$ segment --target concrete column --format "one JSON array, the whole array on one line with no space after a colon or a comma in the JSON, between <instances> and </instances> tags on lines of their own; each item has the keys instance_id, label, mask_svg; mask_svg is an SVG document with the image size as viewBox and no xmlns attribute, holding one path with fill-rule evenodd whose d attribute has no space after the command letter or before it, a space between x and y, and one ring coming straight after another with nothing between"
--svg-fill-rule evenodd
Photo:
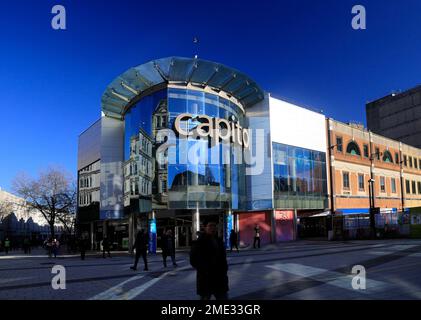
<instances>
[{"instance_id":1,"label":"concrete column","mask_svg":"<svg viewBox=\"0 0 421 320\"><path fill-rule=\"evenodd\" d=\"M186 234L186 241L185 239L186 243L186 246L190 246L189 232L186 230L185 229ZM186 229L188 228L184 228Z\"/></svg>"},{"instance_id":2,"label":"concrete column","mask_svg":"<svg viewBox=\"0 0 421 320\"><path fill-rule=\"evenodd\" d=\"M199 230L200 232L200 212L198 206L197 207L193 214L192 221L192 239L195 240L197 239L197 235L196 234Z\"/></svg>"},{"instance_id":3,"label":"concrete column","mask_svg":"<svg viewBox=\"0 0 421 320\"><path fill-rule=\"evenodd\" d=\"M137 231L136 224L137 220L136 215L135 213L131 213L129 217L129 227L128 225L129 233L129 245L128 243L130 253L133 253L133 248L136 235Z\"/></svg>"},{"instance_id":4,"label":"concrete column","mask_svg":"<svg viewBox=\"0 0 421 320\"><path fill-rule=\"evenodd\" d=\"M179 248L179 238L178 240L179 234L179 228L176 226L175 225L174 231L175 243L175 247L178 248Z\"/></svg>"},{"instance_id":5,"label":"concrete column","mask_svg":"<svg viewBox=\"0 0 421 320\"><path fill-rule=\"evenodd\" d=\"M91 222L90 225L90 241L91 239L90 248L92 250L94 250L95 237L94 232L94 222Z\"/></svg>"},{"instance_id":6,"label":"concrete column","mask_svg":"<svg viewBox=\"0 0 421 320\"><path fill-rule=\"evenodd\" d=\"M276 243L276 215L275 217L276 213L275 210L271 210L270 214L271 228L271 243Z\"/></svg>"},{"instance_id":7,"label":"concrete column","mask_svg":"<svg viewBox=\"0 0 421 320\"><path fill-rule=\"evenodd\" d=\"M237 212L235 215L235 230L237 233L237 240L239 246L240 244L240 239L241 239L239 223L239 215Z\"/></svg>"}]
</instances>

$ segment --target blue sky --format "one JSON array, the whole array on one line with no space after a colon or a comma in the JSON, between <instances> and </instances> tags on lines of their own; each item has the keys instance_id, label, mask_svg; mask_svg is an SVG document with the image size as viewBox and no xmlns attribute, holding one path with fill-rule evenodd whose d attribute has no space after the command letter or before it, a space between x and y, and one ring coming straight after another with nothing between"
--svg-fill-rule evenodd
<instances>
[{"instance_id":1,"label":"blue sky","mask_svg":"<svg viewBox=\"0 0 421 320\"><path fill-rule=\"evenodd\" d=\"M12 179L21 171L34 175L48 165L60 165L76 175L78 135L100 116L100 98L106 86L118 75L131 67L153 59L174 55L191 57L198 52L200 58L221 62L246 73L276 97L283 97L293 102L323 110L326 115L342 121L365 121L365 103L388 94L395 90L404 90L421 83L421 23L421 2L417 0L386 0L350 1L346 0L230 1L160 1L32 0L3 2L0 14L0 34L2 42L0 53L0 90L1 94L0 141L0 187L10 191ZM357 32L351 28L351 8L357 4L364 4L367 10L367 30ZM51 28L51 8L56 4L63 4L67 11L67 31L56 31ZM198 49L191 41L197 35L200 41Z\"/></svg>"}]
</instances>

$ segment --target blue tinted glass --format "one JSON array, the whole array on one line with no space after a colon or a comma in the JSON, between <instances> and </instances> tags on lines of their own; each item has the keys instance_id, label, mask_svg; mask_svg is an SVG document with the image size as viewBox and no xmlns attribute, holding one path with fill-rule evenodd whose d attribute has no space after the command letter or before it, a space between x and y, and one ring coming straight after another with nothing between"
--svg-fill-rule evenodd
<instances>
[{"instance_id":1,"label":"blue tinted glass","mask_svg":"<svg viewBox=\"0 0 421 320\"><path fill-rule=\"evenodd\" d=\"M276 143L273 143L274 188L275 194L290 196L300 196L301 198L306 196L315 197L326 197L326 191L327 189L325 153Z\"/></svg>"},{"instance_id":2,"label":"blue tinted glass","mask_svg":"<svg viewBox=\"0 0 421 320\"><path fill-rule=\"evenodd\" d=\"M145 97L141 100L128 111L125 116L125 146L124 150L125 160L128 160L130 156L130 140L138 135L141 130L151 138L152 138L152 119L154 113L161 103L166 103L167 94L167 90L162 90Z\"/></svg>"},{"instance_id":3,"label":"blue tinted glass","mask_svg":"<svg viewBox=\"0 0 421 320\"><path fill-rule=\"evenodd\" d=\"M177 139L177 161L187 160L187 153L192 151L194 147L194 163L188 163L184 166L172 166L168 168L168 186L176 184L179 191L180 181L187 184L186 194L180 193L177 197L170 194L169 201L175 201L174 206L170 203L170 207L180 207L182 201L186 201L185 206L190 208L225 208L238 209L245 198L245 178L244 165L234 165L235 153L231 151L231 147L223 149L221 144L211 147L208 141L190 139L182 144L181 139ZM237 113L237 109L231 102L216 95L196 90L188 90L169 88L168 106L171 128L176 117L181 113L190 113L194 115L206 115L212 117L218 117L231 120L231 116L235 114L235 119L240 120L240 125L244 126L244 118ZM190 131L200 123L196 120L188 120L184 125ZM223 150L231 160L229 164L224 164L224 157ZM176 175L175 170L184 171L184 175Z\"/></svg>"}]
</instances>

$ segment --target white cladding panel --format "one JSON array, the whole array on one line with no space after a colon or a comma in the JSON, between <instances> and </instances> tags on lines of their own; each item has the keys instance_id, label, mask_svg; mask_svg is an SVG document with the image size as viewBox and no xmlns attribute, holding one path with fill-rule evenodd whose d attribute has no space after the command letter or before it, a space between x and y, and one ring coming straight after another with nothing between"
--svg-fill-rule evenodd
<instances>
[{"instance_id":1,"label":"white cladding panel","mask_svg":"<svg viewBox=\"0 0 421 320\"><path fill-rule=\"evenodd\" d=\"M270 115L271 135L273 143L274 142L285 144L318 151L325 152L327 148L326 135L326 129L325 116L323 115L278 99L269 97Z\"/></svg>"},{"instance_id":2,"label":"white cladding panel","mask_svg":"<svg viewBox=\"0 0 421 320\"><path fill-rule=\"evenodd\" d=\"M101 131L101 118L91 126L79 136L78 147L78 171L89 165L95 162L100 159Z\"/></svg>"}]
</instances>

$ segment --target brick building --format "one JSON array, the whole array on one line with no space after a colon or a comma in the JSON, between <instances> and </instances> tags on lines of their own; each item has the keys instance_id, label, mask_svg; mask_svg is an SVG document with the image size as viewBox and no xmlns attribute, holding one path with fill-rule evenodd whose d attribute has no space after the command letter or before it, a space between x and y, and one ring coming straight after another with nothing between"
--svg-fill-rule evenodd
<instances>
[{"instance_id":1,"label":"brick building","mask_svg":"<svg viewBox=\"0 0 421 320\"><path fill-rule=\"evenodd\" d=\"M378 208L380 214L376 220L376 224L397 225L398 213L404 211L409 208L421 206L421 150L370 132L360 125L342 123L331 119L327 119L330 177L329 193L334 195L330 200L330 205L337 216L342 216L346 218L344 229L347 229L346 224L358 223L367 226L369 222L370 207ZM351 217L358 219L351 222ZM370 200L374 201L370 206Z\"/></svg>"}]
</instances>

